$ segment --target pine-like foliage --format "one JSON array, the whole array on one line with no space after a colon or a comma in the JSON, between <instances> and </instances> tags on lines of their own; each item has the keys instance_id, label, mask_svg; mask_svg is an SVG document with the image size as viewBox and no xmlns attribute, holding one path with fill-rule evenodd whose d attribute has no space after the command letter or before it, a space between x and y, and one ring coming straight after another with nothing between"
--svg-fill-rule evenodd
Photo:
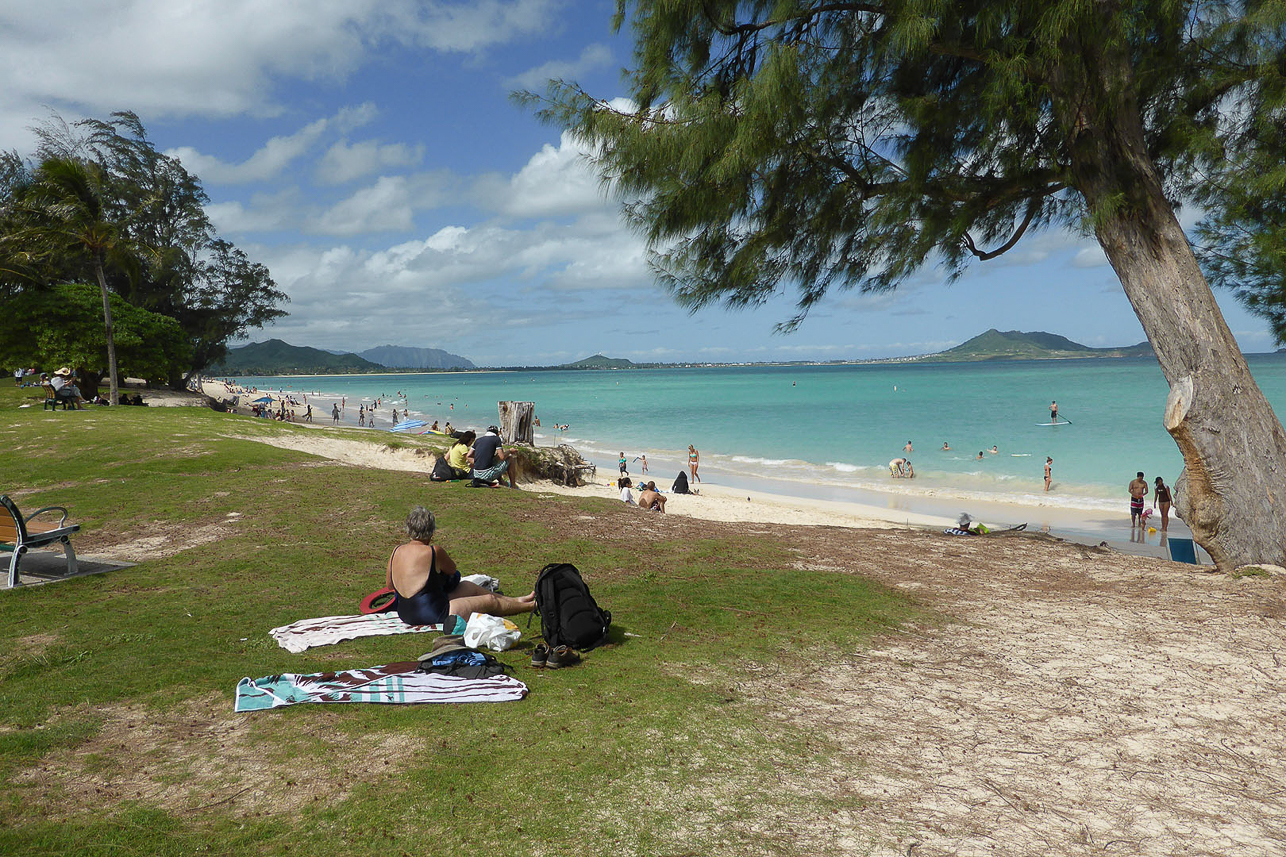
<instances>
[{"instance_id":1,"label":"pine-like foliage","mask_svg":"<svg viewBox=\"0 0 1286 857\"><path fill-rule=\"evenodd\" d=\"M1005 253L1029 230L1050 226L1092 230L1095 218L1150 204L1137 182L1138 164L1154 173L1172 206L1198 198L1219 226L1235 223L1251 236L1280 231L1280 203L1222 220L1239 197L1279 201L1286 172L1279 159L1282 126L1283 2L1226 3L1173 0L888 0L884 2L777 0L620 0L615 24L633 28L636 44L628 104L604 103L567 81L552 82L547 96L518 95L549 121L571 128L593 145L595 167L626 203L627 215L651 242L655 270L681 303L692 308L716 301L735 306L759 304L781 289L797 290L797 323L829 289L890 290L925 265L939 265L954 278L971 262ZM1096 147L1129 122L1142 122L1143 152L1120 174L1089 167ZM1235 282L1215 266L1219 281L1239 287L1253 308L1264 308L1266 280ZM1257 179L1251 188L1243 174L1254 166ZM1258 246L1247 238L1233 256ZM1278 257L1271 270L1286 271Z\"/></svg>"}]
</instances>

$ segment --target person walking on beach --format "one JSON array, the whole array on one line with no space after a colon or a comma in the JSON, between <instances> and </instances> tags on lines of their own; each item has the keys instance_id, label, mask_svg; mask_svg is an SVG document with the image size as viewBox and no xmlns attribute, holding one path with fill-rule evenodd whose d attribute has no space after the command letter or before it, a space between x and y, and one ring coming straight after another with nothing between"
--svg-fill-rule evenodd
<instances>
[{"instance_id":1,"label":"person walking on beach","mask_svg":"<svg viewBox=\"0 0 1286 857\"><path fill-rule=\"evenodd\" d=\"M688 448L688 462L692 482L700 482L701 480L698 474L699 460L699 453L691 443Z\"/></svg>"},{"instance_id":2,"label":"person walking on beach","mask_svg":"<svg viewBox=\"0 0 1286 857\"><path fill-rule=\"evenodd\" d=\"M340 407L338 403L334 403L332 409L332 418L333 424L339 424L340 418Z\"/></svg>"},{"instance_id":3,"label":"person walking on beach","mask_svg":"<svg viewBox=\"0 0 1286 857\"><path fill-rule=\"evenodd\" d=\"M645 454L641 454L633 460L641 463L641 472L646 475L648 472L648 466L647 459Z\"/></svg>"},{"instance_id":4,"label":"person walking on beach","mask_svg":"<svg viewBox=\"0 0 1286 857\"><path fill-rule=\"evenodd\" d=\"M1052 457L1048 457L1044 466L1044 488L1045 492L1049 492L1051 486L1052 476Z\"/></svg>"},{"instance_id":5,"label":"person walking on beach","mask_svg":"<svg viewBox=\"0 0 1286 857\"><path fill-rule=\"evenodd\" d=\"M623 476L627 474L627 460L624 452L622 450L619 454L618 466L620 474Z\"/></svg>"},{"instance_id":6,"label":"person walking on beach","mask_svg":"<svg viewBox=\"0 0 1286 857\"><path fill-rule=\"evenodd\" d=\"M1143 526L1144 499L1150 491L1144 477L1144 473L1140 471L1134 480L1129 483L1128 490L1130 497L1130 508L1132 529L1136 526Z\"/></svg>"},{"instance_id":7,"label":"person walking on beach","mask_svg":"<svg viewBox=\"0 0 1286 857\"><path fill-rule=\"evenodd\" d=\"M313 423L313 411L310 403L307 407L305 417L305 421L309 423Z\"/></svg>"},{"instance_id":8,"label":"person walking on beach","mask_svg":"<svg viewBox=\"0 0 1286 857\"><path fill-rule=\"evenodd\" d=\"M1153 508L1159 508L1162 524L1160 529L1164 533L1168 528L1168 518L1172 500L1171 491L1165 484L1162 477L1158 476L1155 480L1155 484Z\"/></svg>"}]
</instances>

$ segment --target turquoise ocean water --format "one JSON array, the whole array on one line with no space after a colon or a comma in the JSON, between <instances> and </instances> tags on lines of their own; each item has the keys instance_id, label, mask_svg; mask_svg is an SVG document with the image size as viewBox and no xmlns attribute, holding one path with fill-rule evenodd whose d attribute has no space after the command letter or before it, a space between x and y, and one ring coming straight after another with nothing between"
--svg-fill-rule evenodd
<instances>
[{"instance_id":1,"label":"turquoise ocean water","mask_svg":"<svg viewBox=\"0 0 1286 857\"><path fill-rule=\"evenodd\" d=\"M1182 468L1181 456L1161 424L1168 387L1153 359L1091 359L1083 360L918 365L788 366L569 372L565 371L240 378L238 382L267 390L347 399L344 422L356 423L358 404L384 396L376 425L387 428L398 391L414 417L450 421L459 429L495 423L498 400L533 401L543 426L536 430L539 445L568 442L609 475L615 474L617 454L647 455L652 478L668 484L684 465L688 443L700 450L702 475L711 482L752 487L768 478L809 493L841 499L854 489L1031 504L1043 501L1043 460L1051 455L1059 504L1090 509L1118 509L1127 483L1139 470L1172 484ZM1280 417L1286 414L1286 355L1251 355L1252 372ZM890 480L888 465L910 439L916 480ZM1052 398L1071 425L1043 427Z\"/></svg>"}]
</instances>

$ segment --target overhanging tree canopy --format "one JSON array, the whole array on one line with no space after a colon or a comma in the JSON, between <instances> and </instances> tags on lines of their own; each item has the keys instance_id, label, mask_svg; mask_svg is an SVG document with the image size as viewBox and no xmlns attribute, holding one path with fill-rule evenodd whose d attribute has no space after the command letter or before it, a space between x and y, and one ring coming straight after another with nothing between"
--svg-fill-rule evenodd
<instances>
[{"instance_id":1,"label":"overhanging tree canopy","mask_svg":"<svg viewBox=\"0 0 1286 857\"><path fill-rule=\"evenodd\" d=\"M890 290L923 265L939 264L955 277L971 262L1002 255L1033 229L1053 226L1092 231L1119 276L1172 388L1164 419L1186 462L1177 486L1177 508L1220 567L1256 562L1286 563L1286 434L1250 374L1174 214L1178 200L1198 197L1214 212L1243 185L1225 155L1252 162L1283 124L1286 4L1108 0L890 0L886 2L775 0L618 0L617 27L630 21L636 40L630 107L619 110L566 82L553 82L540 113L594 143L599 173L626 198L626 214L650 241L658 275L684 306L760 304L779 289L797 289L798 314L784 325L792 328L829 289Z\"/></svg>"}]
</instances>

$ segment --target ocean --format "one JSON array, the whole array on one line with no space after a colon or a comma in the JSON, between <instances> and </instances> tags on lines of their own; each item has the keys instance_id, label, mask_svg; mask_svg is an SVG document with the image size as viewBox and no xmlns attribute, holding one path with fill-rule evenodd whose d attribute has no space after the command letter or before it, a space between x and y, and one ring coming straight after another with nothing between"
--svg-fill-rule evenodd
<instances>
[{"instance_id":1,"label":"ocean","mask_svg":"<svg viewBox=\"0 0 1286 857\"><path fill-rule=\"evenodd\" d=\"M359 405L383 397L376 427L388 428L394 403L418 418L476 429L497 421L497 400L532 401L543 426L536 429L538 445L568 443L608 475L615 475L618 453L647 456L651 478L667 485L685 465L688 443L700 450L701 476L711 482L844 500L869 491L953 500L982 500L1037 505L1054 499L1062 506L1119 511L1124 488L1138 470L1172 484L1183 466L1180 454L1161 424L1168 388L1153 358L970 363L720 367L706 368L237 378L246 387L347 400L344 421L355 424ZM1279 415L1286 414L1286 355L1250 355L1251 371ZM911 441L915 480L891 480L888 465ZM1054 492L1042 492L1045 456L1053 457ZM1070 425L1047 426L1051 399Z\"/></svg>"}]
</instances>

